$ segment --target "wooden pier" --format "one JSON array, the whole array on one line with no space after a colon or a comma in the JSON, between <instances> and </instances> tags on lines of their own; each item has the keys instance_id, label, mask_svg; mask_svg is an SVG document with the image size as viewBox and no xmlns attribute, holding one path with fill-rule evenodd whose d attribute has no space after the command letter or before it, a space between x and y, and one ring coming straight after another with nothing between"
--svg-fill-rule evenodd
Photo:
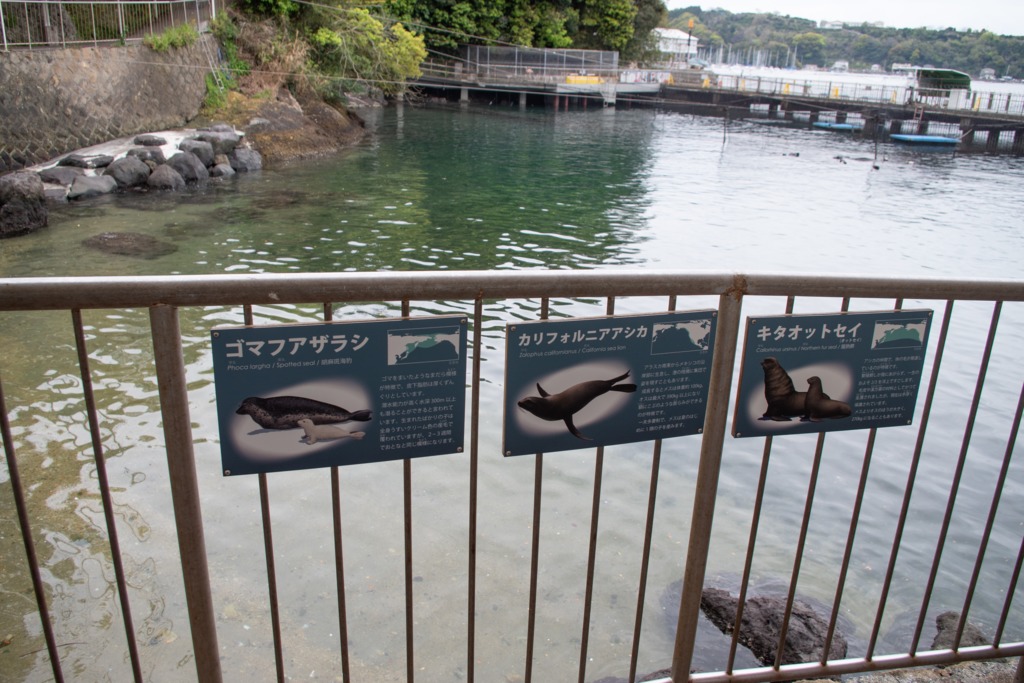
<instances>
[{"instance_id":1,"label":"wooden pier","mask_svg":"<svg viewBox=\"0 0 1024 683\"><path fill-rule=\"evenodd\" d=\"M846 122L851 119L862 123L851 134L886 140L893 133L924 135L932 134L959 138L958 152L1024 155L1024 113L977 111L970 109L952 109L926 102L912 101L901 103L790 94L772 94L715 87L706 71L672 72L669 79L664 72L638 72L640 80L647 78L648 82L621 82L619 73L598 74L505 72L490 70L486 72L434 68L426 70L412 85L426 94L451 101L488 103L522 108L539 106L559 111L607 106L628 107L649 107L709 116L764 119L810 128L818 121Z\"/></svg>"}]
</instances>

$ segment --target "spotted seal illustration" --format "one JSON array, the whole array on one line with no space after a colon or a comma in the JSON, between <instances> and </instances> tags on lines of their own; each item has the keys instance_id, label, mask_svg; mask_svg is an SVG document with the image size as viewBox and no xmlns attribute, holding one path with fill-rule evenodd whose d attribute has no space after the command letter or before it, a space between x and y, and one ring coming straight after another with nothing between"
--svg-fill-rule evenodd
<instances>
[{"instance_id":1,"label":"spotted seal illustration","mask_svg":"<svg viewBox=\"0 0 1024 683\"><path fill-rule=\"evenodd\" d=\"M249 415L260 426L267 429L286 429L297 428L299 419L308 418L315 424L330 424L351 421L368 421L372 419L372 410L361 410L352 412L335 405L308 398L292 396L279 396L264 398L253 396L244 399L235 414Z\"/></svg>"},{"instance_id":2,"label":"spotted seal illustration","mask_svg":"<svg viewBox=\"0 0 1024 683\"><path fill-rule=\"evenodd\" d=\"M785 370L774 357L766 357L760 361L764 372L765 390L765 396L767 403L767 409L760 420L790 421L792 417L804 416L806 392L797 392L791 379Z\"/></svg>"},{"instance_id":3,"label":"spotted seal illustration","mask_svg":"<svg viewBox=\"0 0 1024 683\"><path fill-rule=\"evenodd\" d=\"M349 431L333 425L315 425L311 419L304 418L297 421L299 426L304 430L306 443L311 445L315 444L319 441L328 441L346 438L361 439L366 435L361 431Z\"/></svg>"},{"instance_id":4,"label":"spotted seal illustration","mask_svg":"<svg viewBox=\"0 0 1024 683\"><path fill-rule=\"evenodd\" d=\"M818 421L829 418L835 419L849 417L852 413L851 407L847 403L832 399L822 391L822 383L819 377L813 376L807 380L809 385L806 395L806 416L812 421Z\"/></svg>"},{"instance_id":5,"label":"spotted seal illustration","mask_svg":"<svg viewBox=\"0 0 1024 683\"><path fill-rule=\"evenodd\" d=\"M536 386L540 396L532 396L521 399L517 405L535 416L547 421L563 420L571 434L582 440L594 440L580 433L573 423L573 416L596 398L610 391L629 393L635 392L637 388L635 384L617 384L630 376L628 372L609 380L594 380L578 383L557 394L549 394L538 382Z\"/></svg>"}]
</instances>

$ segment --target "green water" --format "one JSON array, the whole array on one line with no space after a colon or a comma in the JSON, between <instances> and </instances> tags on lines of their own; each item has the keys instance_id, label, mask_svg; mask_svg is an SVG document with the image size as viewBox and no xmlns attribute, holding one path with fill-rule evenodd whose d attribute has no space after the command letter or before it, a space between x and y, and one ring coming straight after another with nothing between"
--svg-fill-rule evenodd
<instances>
[{"instance_id":1,"label":"green water","mask_svg":"<svg viewBox=\"0 0 1024 683\"><path fill-rule=\"evenodd\" d=\"M264 170L179 196L117 196L54 209L48 229L0 244L0 276L494 269L663 268L753 271L1019 277L1024 248L1021 160L920 154L843 137L644 111L548 112L476 107L465 110L404 108L370 113L368 139L337 157ZM0 372L67 675L81 681L125 680L130 674L102 519L69 314L0 314ZM84 312L90 355L143 668L153 681L192 681L193 670L145 310ZM206 534L226 680L265 680L274 666L256 479L221 477L208 334L213 325L242 323L240 310L183 309L182 325ZM488 302L483 328L476 680L516 680L524 668L534 459L499 456L505 322L537 317L538 301ZM405 680L402 472L399 462L346 468L341 475L350 633L355 681ZM414 576L417 681L465 679L468 459L436 456L413 464ZM335 681L340 674L328 478L321 471L273 475L270 483L288 676ZM594 469L592 450L549 455L545 463L535 680L564 680L576 677ZM959 303L934 414L948 416L932 426L886 624L887 645L904 646L906 613L916 613L961 436L991 307ZM650 444L607 449L587 680L628 671L651 458ZM953 533L931 609L959 608L1022 380L1015 356L1024 335L1024 310L1008 304L971 450ZM673 642L660 595L682 575L700 440L688 437L665 442L639 671L667 667ZM858 647L870 627L916 431L900 428L880 432L843 613ZM866 436L830 435L799 592L830 605ZM12 634L12 644L0 649L0 680L46 681L50 677L15 522L6 468L0 472L0 635ZM754 571L756 584L776 592L788 582L814 441L777 439ZM742 569L761 444L730 439L727 443L709 574L728 586ZM1024 519L1016 505L1005 504L972 616L990 628L998 617ZM154 260L102 254L80 243L105 231L136 231L175 246L175 252ZM257 307L259 324L315 320L320 306ZM336 319L397 316L394 301L337 305ZM605 303L558 301L555 315L600 315ZM467 302L412 302L415 314L467 312ZM667 302L629 299L616 305L621 313L664 309ZM751 299L744 313L780 312L783 302ZM1021 638L1022 614L1017 600L1005 638ZM720 650L709 644L698 665L720 667ZM1007 490L1019 493L1024 480L1015 466ZM806 302L805 310L836 310L837 302ZM701 308L714 301L682 300L679 308Z\"/></svg>"}]
</instances>

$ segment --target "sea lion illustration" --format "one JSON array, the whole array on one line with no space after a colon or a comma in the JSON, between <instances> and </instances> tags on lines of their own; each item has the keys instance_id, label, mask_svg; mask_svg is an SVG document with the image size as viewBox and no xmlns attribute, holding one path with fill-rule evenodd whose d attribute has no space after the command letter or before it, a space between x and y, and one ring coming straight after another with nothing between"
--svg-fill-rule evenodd
<instances>
[{"instance_id":1,"label":"sea lion illustration","mask_svg":"<svg viewBox=\"0 0 1024 683\"><path fill-rule=\"evenodd\" d=\"M806 392L797 392L789 375L774 357L766 357L760 362L764 372L765 396L767 403L767 409L760 420L790 421L792 417L799 417L805 415L805 404Z\"/></svg>"},{"instance_id":2,"label":"sea lion illustration","mask_svg":"<svg viewBox=\"0 0 1024 683\"><path fill-rule=\"evenodd\" d=\"M538 382L536 386L540 396L531 396L522 399L516 404L521 408L546 421L564 421L570 433L582 440L594 440L580 433L573 423L573 416L597 397L611 391L630 393L635 392L637 388L635 384L617 384L629 376L630 372L626 373L609 380L594 380L578 383L557 394L549 394Z\"/></svg>"},{"instance_id":3,"label":"sea lion illustration","mask_svg":"<svg viewBox=\"0 0 1024 683\"><path fill-rule=\"evenodd\" d=\"M840 418L849 417L852 413L851 407L847 403L832 399L823 392L820 377L812 376L807 380L809 385L806 395L806 416L812 421L818 421L828 418Z\"/></svg>"},{"instance_id":4,"label":"sea lion illustration","mask_svg":"<svg viewBox=\"0 0 1024 683\"><path fill-rule=\"evenodd\" d=\"M362 410L351 412L335 405L308 398L292 396L279 396L264 398L253 396L244 399L235 414L249 415L260 426L267 429L286 429L297 428L299 419L308 418L315 424L330 424L351 421L368 421L372 419L372 410Z\"/></svg>"},{"instance_id":5,"label":"sea lion illustration","mask_svg":"<svg viewBox=\"0 0 1024 683\"><path fill-rule=\"evenodd\" d=\"M335 440L345 438L362 439L366 434L361 431L351 431L332 425L315 425L311 419L304 418L297 421L299 426L304 430L306 442L311 445L321 441Z\"/></svg>"}]
</instances>

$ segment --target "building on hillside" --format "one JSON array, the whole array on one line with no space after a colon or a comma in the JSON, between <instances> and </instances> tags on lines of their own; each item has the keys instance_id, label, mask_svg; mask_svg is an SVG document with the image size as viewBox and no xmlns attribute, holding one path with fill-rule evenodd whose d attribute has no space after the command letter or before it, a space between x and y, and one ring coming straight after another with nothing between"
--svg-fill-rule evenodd
<instances>
[{"instance_id":1,"label":"building on hillside","mask_svg":"<svg viewBox=\"0 0 1024 683\"><path fill-rule=\"evenodd\" d=\"M819 29L832 30L840 30L844 28L844 21L837 21L821 20L819 23Z\"/></svg>"},{"instance_id":2,"label":"building on hillside","mask_svg":"<svg viewBox=\"0 0 1024 683\"><path fill-rule=\"evenodd\" d=\"M658 50L665 56L665 60L671 64L678 63L688 63L696 57L698 49L698 42L697 38L686 32L679 29L669 28L655 28L654 31L658 39Z\"/></svg>"}]
</instances>

